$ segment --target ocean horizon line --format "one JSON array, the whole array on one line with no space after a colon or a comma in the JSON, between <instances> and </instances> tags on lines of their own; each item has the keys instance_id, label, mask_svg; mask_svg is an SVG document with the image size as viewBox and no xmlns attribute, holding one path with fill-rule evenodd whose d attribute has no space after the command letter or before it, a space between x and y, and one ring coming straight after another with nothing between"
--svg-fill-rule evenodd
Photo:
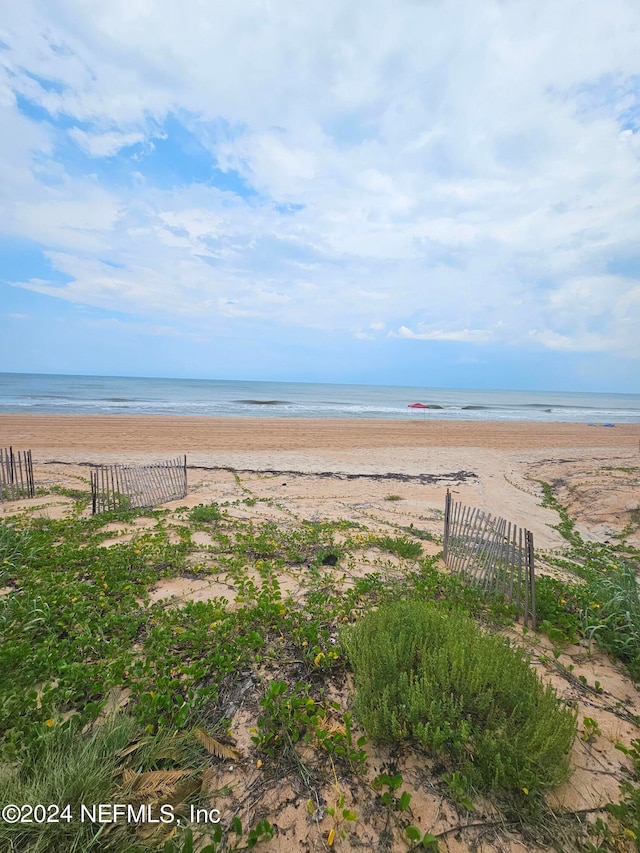
<instances>
[{"instance_id":1,"label":"ocean horizon line","mask_svg":"<svg viewBox=\"0 0 640 853\"><path fill-rule=\"evenodd\" d=\"M184 415L226 417L347 418L421 418L469 420L505 420L640 423L640 394L592 392L527 391L447 388L423 386L402 386L236 380L175 379L156 377L110 377L90 375L0 373L0 413L31 413Z\"/></svg>"},{"instance_id":2,"label":"ocean horizon line","mask_svg":"<svg viewBox=\"0 0 640 853\"><path fill-rule=\"evenodd\" d=\"M536 388L490 387L455 385L422 385L384 382L380 383L348 381L306 379L257 379L214 377L149 375L135 374L38 372L18 371L0 371L0 384L3 377L44 377L54 379L73 379L124 380L160 382L176 382L283 385L346 387L397 389L434 390L480 393L551 394L582 395L614 395L618 397L640 398L640 392L601 390L588 390Z\"/></svg>"}]
</instances>

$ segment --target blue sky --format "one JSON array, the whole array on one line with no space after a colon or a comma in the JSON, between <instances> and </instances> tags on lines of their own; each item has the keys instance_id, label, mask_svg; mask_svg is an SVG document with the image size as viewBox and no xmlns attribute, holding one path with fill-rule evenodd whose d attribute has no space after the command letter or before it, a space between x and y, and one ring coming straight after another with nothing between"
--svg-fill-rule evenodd
<instances>
[{"instance_id":1,"label":"blue sky","mask_svg":"<svg viewBox=\"0 0 640 853\"><path fill-rule=\"evenodd\" d=\"M0 41L0 371L294 380L561 390L640 391L640 8L636 0L566 0L561 4L520 0L434 0L427 2L250 0L243 4L123 0L97 5L77 0L26 0L2 11Z\"/></svg>"}]
</instances>

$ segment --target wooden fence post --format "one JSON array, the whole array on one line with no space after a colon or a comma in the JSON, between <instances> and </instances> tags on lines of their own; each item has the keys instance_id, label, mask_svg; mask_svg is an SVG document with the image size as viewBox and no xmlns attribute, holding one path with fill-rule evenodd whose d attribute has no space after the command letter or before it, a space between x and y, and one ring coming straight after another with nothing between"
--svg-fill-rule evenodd
<instances>
[{"instance_id":1,"label":"wooden fence post","mask_svg":"<svg viewBox=\"0 0 640 853\"><path fill-rule=\"evenodd\" d=\"M97 488L95 480L95 475L94 471L90 471L90 482L92 497L92 514L95 515L97 508Z\"/></svg>"},{"instance_id":2,"label":"wooden fence post","mask_svg":"<svg viewBox=\"0 0 640 853\"><path fill-rule=\"evenodd\" d=\"M536 630L536 600L535 583L534 560L534 553L533 534L527 530L526 532L527 554L527 582L529 586L530 608L532 624L532 628Z\"/></svg>"},{"instance_id":3,"label":"wooden fence post","mask_svg":"<svg viewBox=\"0 0 640 853\"><path fill-rule=\"evenodd\" d=\"M32 453L30 449L28 452L27 450L28 458L29 486L30 497L35 497L35 483L33 469Z\"/></svg>"},{"instance_id":4,"label":"wooden fence post","mask_svg":"<svg viewBox=\"0 0 640 853\"><path fill-rule=\"evenodd\" d=\"M449 489L447 489L445 501L444 526L443 555L443 559L445 563L447 563L449 536L450 517L451 507L451 494ZM185 458L185 470L186 468L186 456ZM186 469L185 471L185 483L186 481Z\"/></svg>"}]
</instances>

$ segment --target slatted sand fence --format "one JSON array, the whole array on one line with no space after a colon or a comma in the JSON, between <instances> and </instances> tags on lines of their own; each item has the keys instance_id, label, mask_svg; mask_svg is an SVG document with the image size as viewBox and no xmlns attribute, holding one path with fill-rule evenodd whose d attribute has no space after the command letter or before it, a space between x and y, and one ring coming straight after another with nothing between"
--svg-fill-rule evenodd
<instances>
[{"instance_id":1,"label":"slatted sand fence","mask_svg":"<svg viewBox=\"0 0 640 853\"><path fill-rule=\"evenodd\" d=\"M186 455L172 460L141 466L133 466L118 464L93 466L90 475L93 514L109 511L133 508L148 508L183 497L187 494L187 470Z\"/></svg>"},{"instance_id":2,"label":"slatted sand fence","mask_svg":"<svg viewBox=\"0 0 640 853\"><path fill-rule=\"evenodd\" d=\"M11 501L35 496L35 486L33 470L32 455L30 450L22 451L14 451L12 447L5 449L0 448L0 501Z\"/></svg>"},{"instance_id":3,"label":"slatted sand fence","mask_svg":"<svg viewBox=\"0 0 640 853\"><path fill-rule=\"evenodd\" d=\"M515 605L525 624L536 628L536 613L533 534L528 530L478 509L465 506L453 499L451 493L446 490L443 557L452 572L464 575L467 580L488 592L500 594Z\"/></svg>"}]
</instances>

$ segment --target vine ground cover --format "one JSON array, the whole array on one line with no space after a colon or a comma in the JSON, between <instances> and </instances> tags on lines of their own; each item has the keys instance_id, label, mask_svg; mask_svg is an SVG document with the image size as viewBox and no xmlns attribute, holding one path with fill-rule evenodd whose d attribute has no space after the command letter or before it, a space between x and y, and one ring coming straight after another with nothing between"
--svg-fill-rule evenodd
<instances>
[{"instance_id":1,"label":"vine ground cover","mask_svg":"<svg viewBox=\"0 0 640 853\"><path fill-rule=\"evenodd\" d=\"M442 572L432 541L438 533L407 525L405 516L382 523L369 519L308 520L295 513L287 503L261 497L238 477L235 491L222 501L144 512L86 518L81 488L73 492L74 507L61 519L39 518L27 513L0 524L0 632L2 770L14 783L28 786L43 768L42 746L69 738L87 748L100 738L104 701L119 694L129 738L110 773L111 796L133 791L149 773L179 774L154 778L166 796L185 798L176 807L195 802L224 805L224 823L216 831L192 833L217 850L272 846L285 827L287 810L305 814L301 821L313 843L347 849L353 844L389 850L450 844L454 828L470 824L467 807L475 809L473 821L498 833L518 827L543 847L558 830L558 818L533 791L520 795L516 815L472 795L464 773L418 752L416 745L383 747L363 740L362 722L353 711L350 669L340 641L340 631L378 606L404 600L435 601L477 619L491 633L511 622L511 610ZM577 575L575 585L549 586L546 632L563 642L589 635L583 618L585 578ZM101 835L99 849L187 851L190 836L183 830L147 837L130 829ZM223 579L231 593L208 600L150 600L159 583L177 579ZM562 832L574 844L593 843L568 816L570 829ZM17 851L36 850L28 839L12 835L0 839ZM602 849L615 849L621 842L614 828L596 839ZM449 804L437 822L424 826L420 820L443 800ZM263 794L268 790L280 793L276 808ZM605 737L589 729L597 747ZM606 632L591 632L595 644ZM533 636L523 638L535 653Z\"/></svg>"}]
</instances>

